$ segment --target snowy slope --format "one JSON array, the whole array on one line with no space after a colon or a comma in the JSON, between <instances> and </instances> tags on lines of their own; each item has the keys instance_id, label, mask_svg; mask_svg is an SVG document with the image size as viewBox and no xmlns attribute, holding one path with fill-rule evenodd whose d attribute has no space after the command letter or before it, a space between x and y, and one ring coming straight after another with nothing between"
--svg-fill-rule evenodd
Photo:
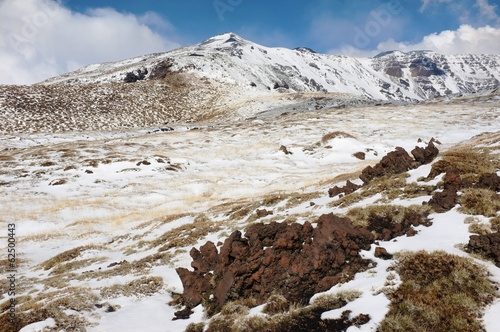
<instances>
[{"instance_id":1,"label":"snowy slope","mask_svg":"<svg viewBox=\"0 0 500 332\"><path fill-rule=\"evenodd\" d=\"M44 81L43 84L62 83L119 82L159 78L174 72L188 72L219 81L240 85L244 89L239 93L250 93L254 91L272 92L276 90L290 92L314 92L318 91L348 93L375 99L390 100L420 100L454 94L466 94L486 90L493 90L499 85L500 75L500 55L442 55L427 51L404 53L398 51L381 54L373 58L356 58L344 56L319 54L305 48L290 49L265 47L246 40L233 33L225 33L211 38L197 45L182 48L165 53L147 55L117 62L91 65L70 73Z\"/></svg>"},{"instance_id":2,"label":"snowy slope","mask_svg":"<svg viewBox=\"0 0 500 332\"><path fill-rule=\"evenodd\" d=\"M331 186L356 177L360 169L379 160L382 155L398 146L411 150L420 138L426 142L433 136L442 143L438 148L442 151L483 132L499 132L497 95L490 98L474 96L455 99L451 102L319 111L314 113L297 113L275 118L228 122L216 125L200 125L195 131L181 124L173 125L174 131L149 134L144 130L3 135L0 144L0 203L4 212L0 217L3 224L16 223L19 245L18 274L20 279L17 298L27 302L17 305L17 314L36 318L21 331L58 331L71 326L97 332L124 332L140 330L182 332L190 322L208 321L200 305L189 320L171 321L179 307L169 304L183 287L174 269L180 267L189 268L191 261L188 251L209 241L223 241L234 229L243 230L254 221L255 210L262 207L275 212L261 221L282 220L313 221L325 213L344 214L349 209L332 205L335 201L327 192ZM378 243L394 253L404 250L439 249L463 256L468 255L455 246L466 243L470 233L464 221L467 216L455 208L447 213L431 215L433 227L419 227L416 237L400 237L395 241ZM352 289L362 292L362 296L342 309L371 314L370 322L358 330L374 331L388 310L389 299L381 292L389 278L388 267L395 262L375 258L374 246L363 254L379 264L349 282L335 286L329 292ZM496 301L485 309L484 323L487 331L499 331L500 301ZM431 184L418 180L430 173L430 167L425 166L410 172L407 183ZM489 262L474 259L490 271L492 281L500 282L499 269ZM431 196L421 196L413 199L396 198L391 204L420 204ZM369 206L383 197L377 193L353 206ZM322 139L327 133L344 131L353 137L337 137L327 141ZM498 159L498 133L487 143ZM72 255L63 256L47 267L51 259L76 248L84 248ZM358 151L366 152L366 160L356 159L352 154ZM38 317L27 310L31 307L42 308ZM283 197L271 205L262 204L269 198ZM338 317L340 311L325 312L325 317ZM293 154L287 155L279 150L282 144ZM2 304L10 299L3 293ZM6 243L6 233L0 239Z\"/></svg>"}]
</instances>

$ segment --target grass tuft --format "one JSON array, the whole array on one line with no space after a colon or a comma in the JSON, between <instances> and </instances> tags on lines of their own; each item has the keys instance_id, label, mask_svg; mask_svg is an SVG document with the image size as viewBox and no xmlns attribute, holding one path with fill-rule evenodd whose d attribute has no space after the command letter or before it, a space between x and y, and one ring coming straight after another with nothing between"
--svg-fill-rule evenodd
<instances>
[{"instance_id":1,"label":"grass tuft","mask_svg":"<svg viewBox=\"0 0 500 332\"><path fill-rule=\"evenodd\" d=\"M495 288L488 279L485 269L476 265L469 259L439 251L431 253L421 251L414 253L406 253L398 255L399 264L395 267L401 277L402 283L399 288L390 293L391 304L389 312L378 328L380 332L399 331L463 331L468 332L485 331L480 321L482 309L494 299L496 293Z\"/></svg>"},{"instance_id":2,"label":"grass tuft","mask_svg":"<svg viewBox=\"0 0 500 332\"><path fill-rule=\"evenodd\" d=\"M463 194L459 198L459 203L461 206L458 211L468 214L475 215L483 215L487 217L495 217L498 211L500 211L500 196L493 191L488 189L469 188L464 190Z\"/></svg>"}]
</instances>

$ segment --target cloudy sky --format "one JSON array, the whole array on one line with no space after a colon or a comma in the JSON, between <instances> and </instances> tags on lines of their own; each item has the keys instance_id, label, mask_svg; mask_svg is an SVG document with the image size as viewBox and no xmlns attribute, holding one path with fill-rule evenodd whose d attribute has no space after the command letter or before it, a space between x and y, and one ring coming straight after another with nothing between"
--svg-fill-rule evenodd
<instances>
[{"instance_id":1,"label":"cloudy sky","mask_svg":"<svg viewBox=\"0 0 500 332\"><path fill-rule=\"evenodd\" d=\"M405 51L417 49L431 50L445 54L468 53L500 53L500 0L21 0L0 0L0 84L29 84L94 63L119 60L143 54L166 51L179 47L195 44L217 34L232 31L247 39L271 47L289 47L306 46L322 53L343 54L359 56L372 56L382 51L397 49Z\"/></svg>"}]
</instances>

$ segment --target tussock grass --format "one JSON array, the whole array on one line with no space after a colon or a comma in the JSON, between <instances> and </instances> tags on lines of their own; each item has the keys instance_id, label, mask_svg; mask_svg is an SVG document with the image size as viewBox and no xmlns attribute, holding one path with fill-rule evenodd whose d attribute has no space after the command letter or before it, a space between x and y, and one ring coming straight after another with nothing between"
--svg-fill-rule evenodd
<instances>
[{"instance_id":1,"label":"tussock grass","mask_svg":"<svg viewBox=\"0 0 500 332\"><path fill-rule=\"evenodd\" d=\"M79 255L85 251L90 250L105 250L106 248L105 246L97 245L88 245L86 246L82 246L71 249L61 253L44 262L40 263L40 267L45 270L49 270L54 267L63 263L76 259Z\"/></svg>"},{"instance_id":2,"label":"tussock grass","mask_svg":"<svg viewBox=\"0 0 500 332\"><path fill-rule=\"evenodd\" d=\"M106 299L114 298L122 296L128 296L126 297L135 296L139 297L146 296L150 296L159 291L164 285L162 277L155 276L157 277L147 277L136 279L126 284L117 284L110 286L102 288L100 292L101 296Z\"/></svg>"},{"instance_id":3,"label":"tussock grass","mask_svg":"<svg viewBox=\"0 0 500 332\"><path fill-rule=\"evenodd\" d=\"M160 246L159 251L165 251L174 248L181 248L194 245L202 238L211 233L214 233L221 230L223 226L221 223L210 221L197 222L189 223L176 228L165 233L155 240L151 242L150 247L152 248Z\"/></svg>"},{"instance_id":4,"label":"tussock grass","mask_svg":"<svg viewBox=\"0 0 500 332\"><path fill-rule=\"evenodd\" d=\"M267 302L264 307L263 310L264 313L271 315L282 313L289 311L290 307L292 304L281 294L273 294L268 298Z\"/></svg>"},{"instance_id":5,"label":"tussock grass","mask_svg":"<svg viewBox=\"0 0 500 332\"><path fill-rule=\"evenodd\" d=\"M467 214L478 215L483 215L487 217L495 217L498 211L500 211L500 196L493 191L488 189L466 188L458 200L460 205L459 211Z\"/></svg>"},{"instance_id":6,"label":"tussock grass","mask_svg":"<svg viewBox=\"0 0 500 332\"><path fill-rule=\"evenodd\" d=\"M500 231L500 216L496 216L498 217L495 217L490 220L491 228L493 232L497 232Z\"/></svg>"},{"instance_id":7,"label":"tussock grass","mask_svg":"<svg viewBox=\"0 0 500 332\"><path fill-rule=\"evenodd\" d=\"M469 216L464 219L464 223L469 225L469 232L480 235L484 235L489 234L493 232L491 223L486 223L482 222L479 218L473 216Z\"/></svg>"},{"instance_id":8,"label":"tussock grass","mask_svg":"<svg viewBox=\"0 0 500 332\"><path fill-rule=\"evenodd\" d=\"M25 326L33 323L45 320L48 318L53 318L57 326L49 331L79 331L89 325L89 322L85 319L89 312L93 310L99 298L89 288L79 287L70 287L63 290L50 292L39 295L33 298L29 297L18 298L19 301L16 312L16 316L17 320L15 324L9 323L5 305L1 304L2 312L0 315L0 330L8 332L16 332ZM71 309L71 312L66 311Z\"/></svg>"},{"instance_id":9,"label":"tussock grass","mask_svg":"<svg viewBox=\"0 0 500 332\"><path fill-rule=\"evenodd\" d=\"M340 308L352 301L361 296L361 292L354 290L335 293L326 293L315 296L312 300L310 305L306 306L302 306L295 303L290 303L282 294L274 294L270 296L263 309L264 314L254 315L248 315L248 307L241 303L227 303L222 309L220 314L213 317L204 331L211 332L221 332L225 331L232 332L257 331L270 332L304 331L319 332L334 331L333 327L335 323L321 319L321 314L326 311ZM192 324L184 331L189 332L194 332L201 331L201 325Z\"/></svg>"},{"instance_id":10,"label":"tussock grass","mask_svg":"<svg viewBox=\"0 0 500 332\"><path fill-rule=\"evenodd\" d=\"M402 284L390 294L391 304L389 312L378 328L380 332L397 331L467 331L473 332L485 330L480 321L482 309L494 299L496 293L495 288L488 279L486 270L475 264L469 259L439 251L430 253L423 251L398 254L399 263L395 268L400 275Z\"/></svg>"},{"instance_id":11,"label":"tussock grass","mask_svg":"<svg viewBox=\"0 0 500 332\"><path fill-rule=\"evenodd\" d=\"M347 291L342 291L335 293L322 293L317 295L312 298L311 303L313 306L323 309L321 310L327 311L343 307L348 303L353 301L361 296L362 292L358 290L345 290Z\"/></svg>"},{"instance_id":12,"label":"tussock grass","mask_svg":"<svg viewBox=\"0 0 500 332\"><path fill-rule=\"evenodd\" d=\"M80 269L86 267L90 266L90 265L103 262L107 260L107 258L101 257L99 258L94 258L79 260L57 265L50 273L52 275L57 275L65 273L71 271Z\"/></svg>"},{"instance_id":13,"label":"tussock grass","mask_svg":"<svg viewBox=\"0 0 500 332\"><path fill-rule=\"evenodd\" d=\"M421 219L425 219L431 211L430 207L423 205L411 205L406 207L398 205L372 205L365 207L356 207L351 209L347 212L347 216L351 219L354 225L362 227L371 227L370 221L374 219L389 219L394 223L400 223L411 216L417 215Z\"/></svg>"},{"instance_id":14,"label":"tussock grass","mask_svg":"<svg viewBox=\"0 0 500 332\"><path fill-rule=\"evenodd\" d=\"M476 147L459 147L440 154L441 159L434 163L427 179L432 179L441 173L445 173L450 170L455 169L461 174L463 179L469 179L474 182L478 180L481 174L495 172L500 165L498 159L492 156L487 150Z\"/></svg>"},{"instance_id":15,"label":"tussock grass","mask_svg":"<svg viewBox=\"0 0 500 332\"><path fill-rule=\"evenodd\" d=\"M330 141L336 138L351 138L356 139L356 137L348 133L341 131L335 131L324 135L321 140L321 144L325 145Z\"/></svg>"},{"instance_id":16,"label":"tussock grass","mask_svg":"<svg viewBox=\"0 0 500 332\"><path fill-rule=\"evenodd\" d=\"M407 173L394 174L396 175L384 176L379 178L375 178L360 189L350 194L344 196L336 200L329 204L330 207L340 207L342 208L350 206L365 199L373 196L377 194L382 194L382 201L390 201L396 198L411 198L429 195L435 188L432 186L422 186L415 183L406 184L406 179L410 175Z\"/></svg>"}]
</instances>

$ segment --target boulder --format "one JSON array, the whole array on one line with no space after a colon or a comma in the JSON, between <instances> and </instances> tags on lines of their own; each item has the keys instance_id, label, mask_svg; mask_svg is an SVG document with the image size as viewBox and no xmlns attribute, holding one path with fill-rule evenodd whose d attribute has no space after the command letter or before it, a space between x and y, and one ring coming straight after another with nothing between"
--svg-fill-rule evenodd
<instances>
[{"instance_id":1,"label":"boulder","mask_svg":"<svg viewBox=\"0 0 500 332\"><path fill-rule=\"evenodd\" d=\"M378 258L384 259L385 260L392 259L393 255L388 253L386 249L382 247L376 247L375 249L374 256Z\"/></svg>"},{"instance_id":2,"label":"boulder","mask_svg":"<svg viewBox=\"0 0 500 332\"><path fill-rule=\"evenodd\" d=\"M415 147L411 152L411 153L416 161L421 164L427 164L433 161L436 156L438 155L439 151L435 146L431 140L425 148L419 147Z\"/></svg>"},{"instance_id":3,"label":"boulder","mask_svg":"<svg viewBox=\"0 0 500 332\"><path fill-rule=\"evenodd\" d=\"M490 234L482 235L471 235L469 241L468 245L466 246L466 250L473 253L479 254L486 258L491 259L495 262L496 266L500 268L500 232Z\"/></svg>"},{"instance_id":4,"label":"boulder","mask_svg":"<svg viewBox=\"0 0 500 332\"><path fill-rule=\"evenodd\" d=\"M355 191L361 187L361 186L355 184L348 180L347 179L346 185L342 187L334 186L336 187L330 188L328 192L330 197L334 197L341 193L344 194L349 194Z\"/></svg>"}]
</instances>

